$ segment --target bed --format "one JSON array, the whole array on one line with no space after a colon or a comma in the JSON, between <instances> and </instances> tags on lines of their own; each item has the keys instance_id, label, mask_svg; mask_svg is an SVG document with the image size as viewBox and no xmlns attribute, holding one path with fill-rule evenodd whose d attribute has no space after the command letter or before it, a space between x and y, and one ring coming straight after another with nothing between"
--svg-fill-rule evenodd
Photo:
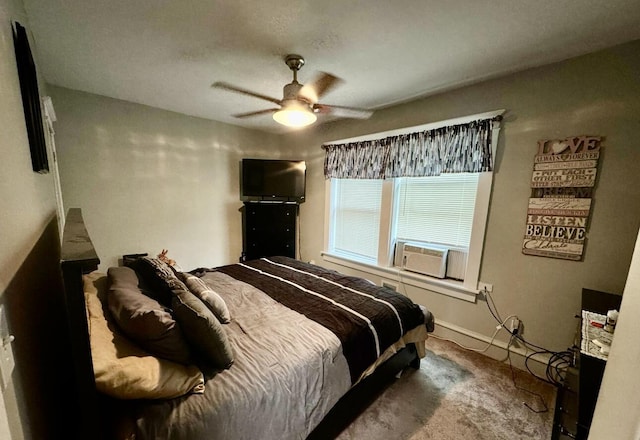
<instances>
[{"instance_id":1,"label":"bed","mask_svg":"<svg viewBox=\"0 0 640 440\"><path fill-rule=\"evenodd\" d=\"M132 264L102 273L97 270L99 260L78 209L71 209L67 215L61 260L75 383L70 385L70 412L77 417L69 435L78 438L168 439L294 439L333 438L405 367L418 368L429 331L433 331L433 315L402 295L364 280L286 257L273 257L210 268L199 268L186 272L166 269L156 258L140 257ZM137 340L138 333L129 333L137 322L140 298L157 300L176 322L181 337L159 347L157 339ZM143 296L130 301L136 285ZM178 341L186 341L187 356Z\"/></svg>"}]
</instances>

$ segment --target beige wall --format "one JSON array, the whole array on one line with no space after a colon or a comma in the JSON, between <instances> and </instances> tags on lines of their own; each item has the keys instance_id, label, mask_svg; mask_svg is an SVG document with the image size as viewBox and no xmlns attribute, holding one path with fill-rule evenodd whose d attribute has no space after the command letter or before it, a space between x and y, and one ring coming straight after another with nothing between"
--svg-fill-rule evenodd
<instances>
[{"instance_id":1,"label":"beige wall","mask_svg":"<svg viewBox=\"0 0 640 440\"><path fill-rule=\"evenodd\" d=\"M280 155L278 137L229 125L81 92L49 86L57 114L56 139L65 208L82 208L84 218L101 261L101 270L116 265L121 254L145 252L155 255L164 248L185 270L237 262L241 252L241 220L239 194L239 163L242 157L276 157Z\"/></svg>"},{"instance_id":2,"label":"beige wall","mask_svg":"<svg viewBox=\"0 0 640 440\"><path fill-rule=\"evenodd\" d=\"M31 162L14 52L11 24L11 20L16 20L28 27L22 2L18 0L0 0L0 150L1 154L0 171L0 303L7 303L6 291L16 273L47 225L55 214L55 198L51 174L38 174L33 172ZM5 389L0 384L0 438L16 440L29 437L28 423L22 408L24 404L17 378L19 373L14 372L13 379ZM14 345L22 342L16 339Z\"/></svg>"},{"instance_id":3,"label":"beige wall","mask_svg":"<svg viewBox=\"0 0 640 440\"><path fill-rule=\"evenodd\" d=\"M307 202L301 208L303 257L321 262L325 184L322 174L322 142L426 123L503 108L507 110L499 142L481 275L481 280L494 285L493 297L502 316L517 313L525 323L525 336L533 342L555 350L566 349L571 343L577 325L573 315L579 310L581 287L622 293L640 220L640 127L638 123L640 119L640 41L609 50L471 86L377 112L368 121L342 121L318 127L315 132L289 137L292 141L305 146L309 172ZM583 134L604 136L601 170L596 188L584 260L580 262L522 255L521 251L534 157L539 139L553 139ZM429 307L438 319L489 337L496 328L484 302L472 304L428 291L406 286L407 293L416 301ZM363 273L323 263L330 267L378 280Z\"/></svg>"},{"instance_id":4,"label":"beige wall","mask_svg":"<svg viewBox=\"0 0 640 440\"><path fill-rule=\"evenodd\" d=\"M34 173L32 167L15 58L10 20L16 20L27 26L21 2L8 0L0 0L0 21L2 25L0 32L0 109L2 133L0 137L0 149L2 156L0 163L0 202L2 206L0 213L0 292L4 291L12 277L55 212L55 200L51 175Z\"/></svg>"}]
</instances>

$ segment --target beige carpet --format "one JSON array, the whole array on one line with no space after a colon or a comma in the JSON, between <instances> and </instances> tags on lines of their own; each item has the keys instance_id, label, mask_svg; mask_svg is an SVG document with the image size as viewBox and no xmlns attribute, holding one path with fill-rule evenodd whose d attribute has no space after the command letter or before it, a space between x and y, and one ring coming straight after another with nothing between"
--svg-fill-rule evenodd
<instances>
[{"instance_id":1,"label":"beige carpet","mask_svg":"<svg viewBox=\"0 0 640 440\"><path fill-rule=\"evenodd\" d=\"M524 401L537 411L544 408L540 398L514 387L510 366L477 353L461 349L453 343L432 338L426 342L427 356L422 360L420 370L408 369L400 380L396 381L355 421L339 436L339 440L424 440L428 439L445 440L485 439L489 440L550 439L556 391L554 387L535 378L528 373L514 368L518 387L539 393L548 407L548 412L536 413L525 406Z\"/></svg>"}]
</instances>

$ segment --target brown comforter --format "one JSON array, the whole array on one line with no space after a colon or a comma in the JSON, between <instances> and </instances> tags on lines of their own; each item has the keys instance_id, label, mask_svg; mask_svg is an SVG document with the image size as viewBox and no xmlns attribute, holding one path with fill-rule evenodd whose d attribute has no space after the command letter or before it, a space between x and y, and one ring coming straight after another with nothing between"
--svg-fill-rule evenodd
<instances>
[{"instance_id":1,"label":"brown comforter","mask_svg":"<svg viewBox=\"0 0 640 440\"><path fill-rule=\"evenodd\" d=\"M352 383L356 382L364 370L371 364L392 344L402 337L406 331L425 322L425 317L419 307L408 298L387 289L383 289L361 278L348 276L316 266L285 257L272 257L221 267L217 270L243 282L253 285L283 305L302 314L333 332L341 341L343 353L348 361Z\"/></svg>"},{"instance_id":2,"label":"brown comforter","mask_svg":"<svg viewBox=\"0 0 640 440\"><path fill-rule=\"evenodd\" d=\"M204 394L186 396L170 400L129 402L127 410L132 419L134 439L243 440L263 440L304 439L357 380L364 369L371 366L381 353L384 359L409 342L423 341L426 337L423 312L405 297L362 280L286 258L272 258L201 271L201 278L226 301L232 321L224 326L236 359L233 366L206 380ZM400 337L408 331L407 340Z\"/></svg>"}]
</instances>

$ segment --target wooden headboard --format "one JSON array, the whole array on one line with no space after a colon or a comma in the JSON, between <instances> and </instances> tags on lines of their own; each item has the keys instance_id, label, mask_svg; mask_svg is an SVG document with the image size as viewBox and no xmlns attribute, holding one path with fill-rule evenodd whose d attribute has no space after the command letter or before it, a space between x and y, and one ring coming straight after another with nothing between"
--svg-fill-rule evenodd
<instances>
[{"instance_id":1,"label":"wooden headboard","mask_svg":"<svg viewBox=\"0 0 640 440\"><path fill-rule=\"evenodd\" d=\"M73 371L74 382L68 385L69 391L67 397L71 402L69 409L71 414L77 414L76 424L68 427L68 438L86 439L100 438L100 407L101 407L96 388L91 354L82 276L97 269L100 262L85 226L80 208L72 208L67 213L62 245L60 265L64 284L64 296L72 358L69 364Z\"/></svg>"}]
</instances>

